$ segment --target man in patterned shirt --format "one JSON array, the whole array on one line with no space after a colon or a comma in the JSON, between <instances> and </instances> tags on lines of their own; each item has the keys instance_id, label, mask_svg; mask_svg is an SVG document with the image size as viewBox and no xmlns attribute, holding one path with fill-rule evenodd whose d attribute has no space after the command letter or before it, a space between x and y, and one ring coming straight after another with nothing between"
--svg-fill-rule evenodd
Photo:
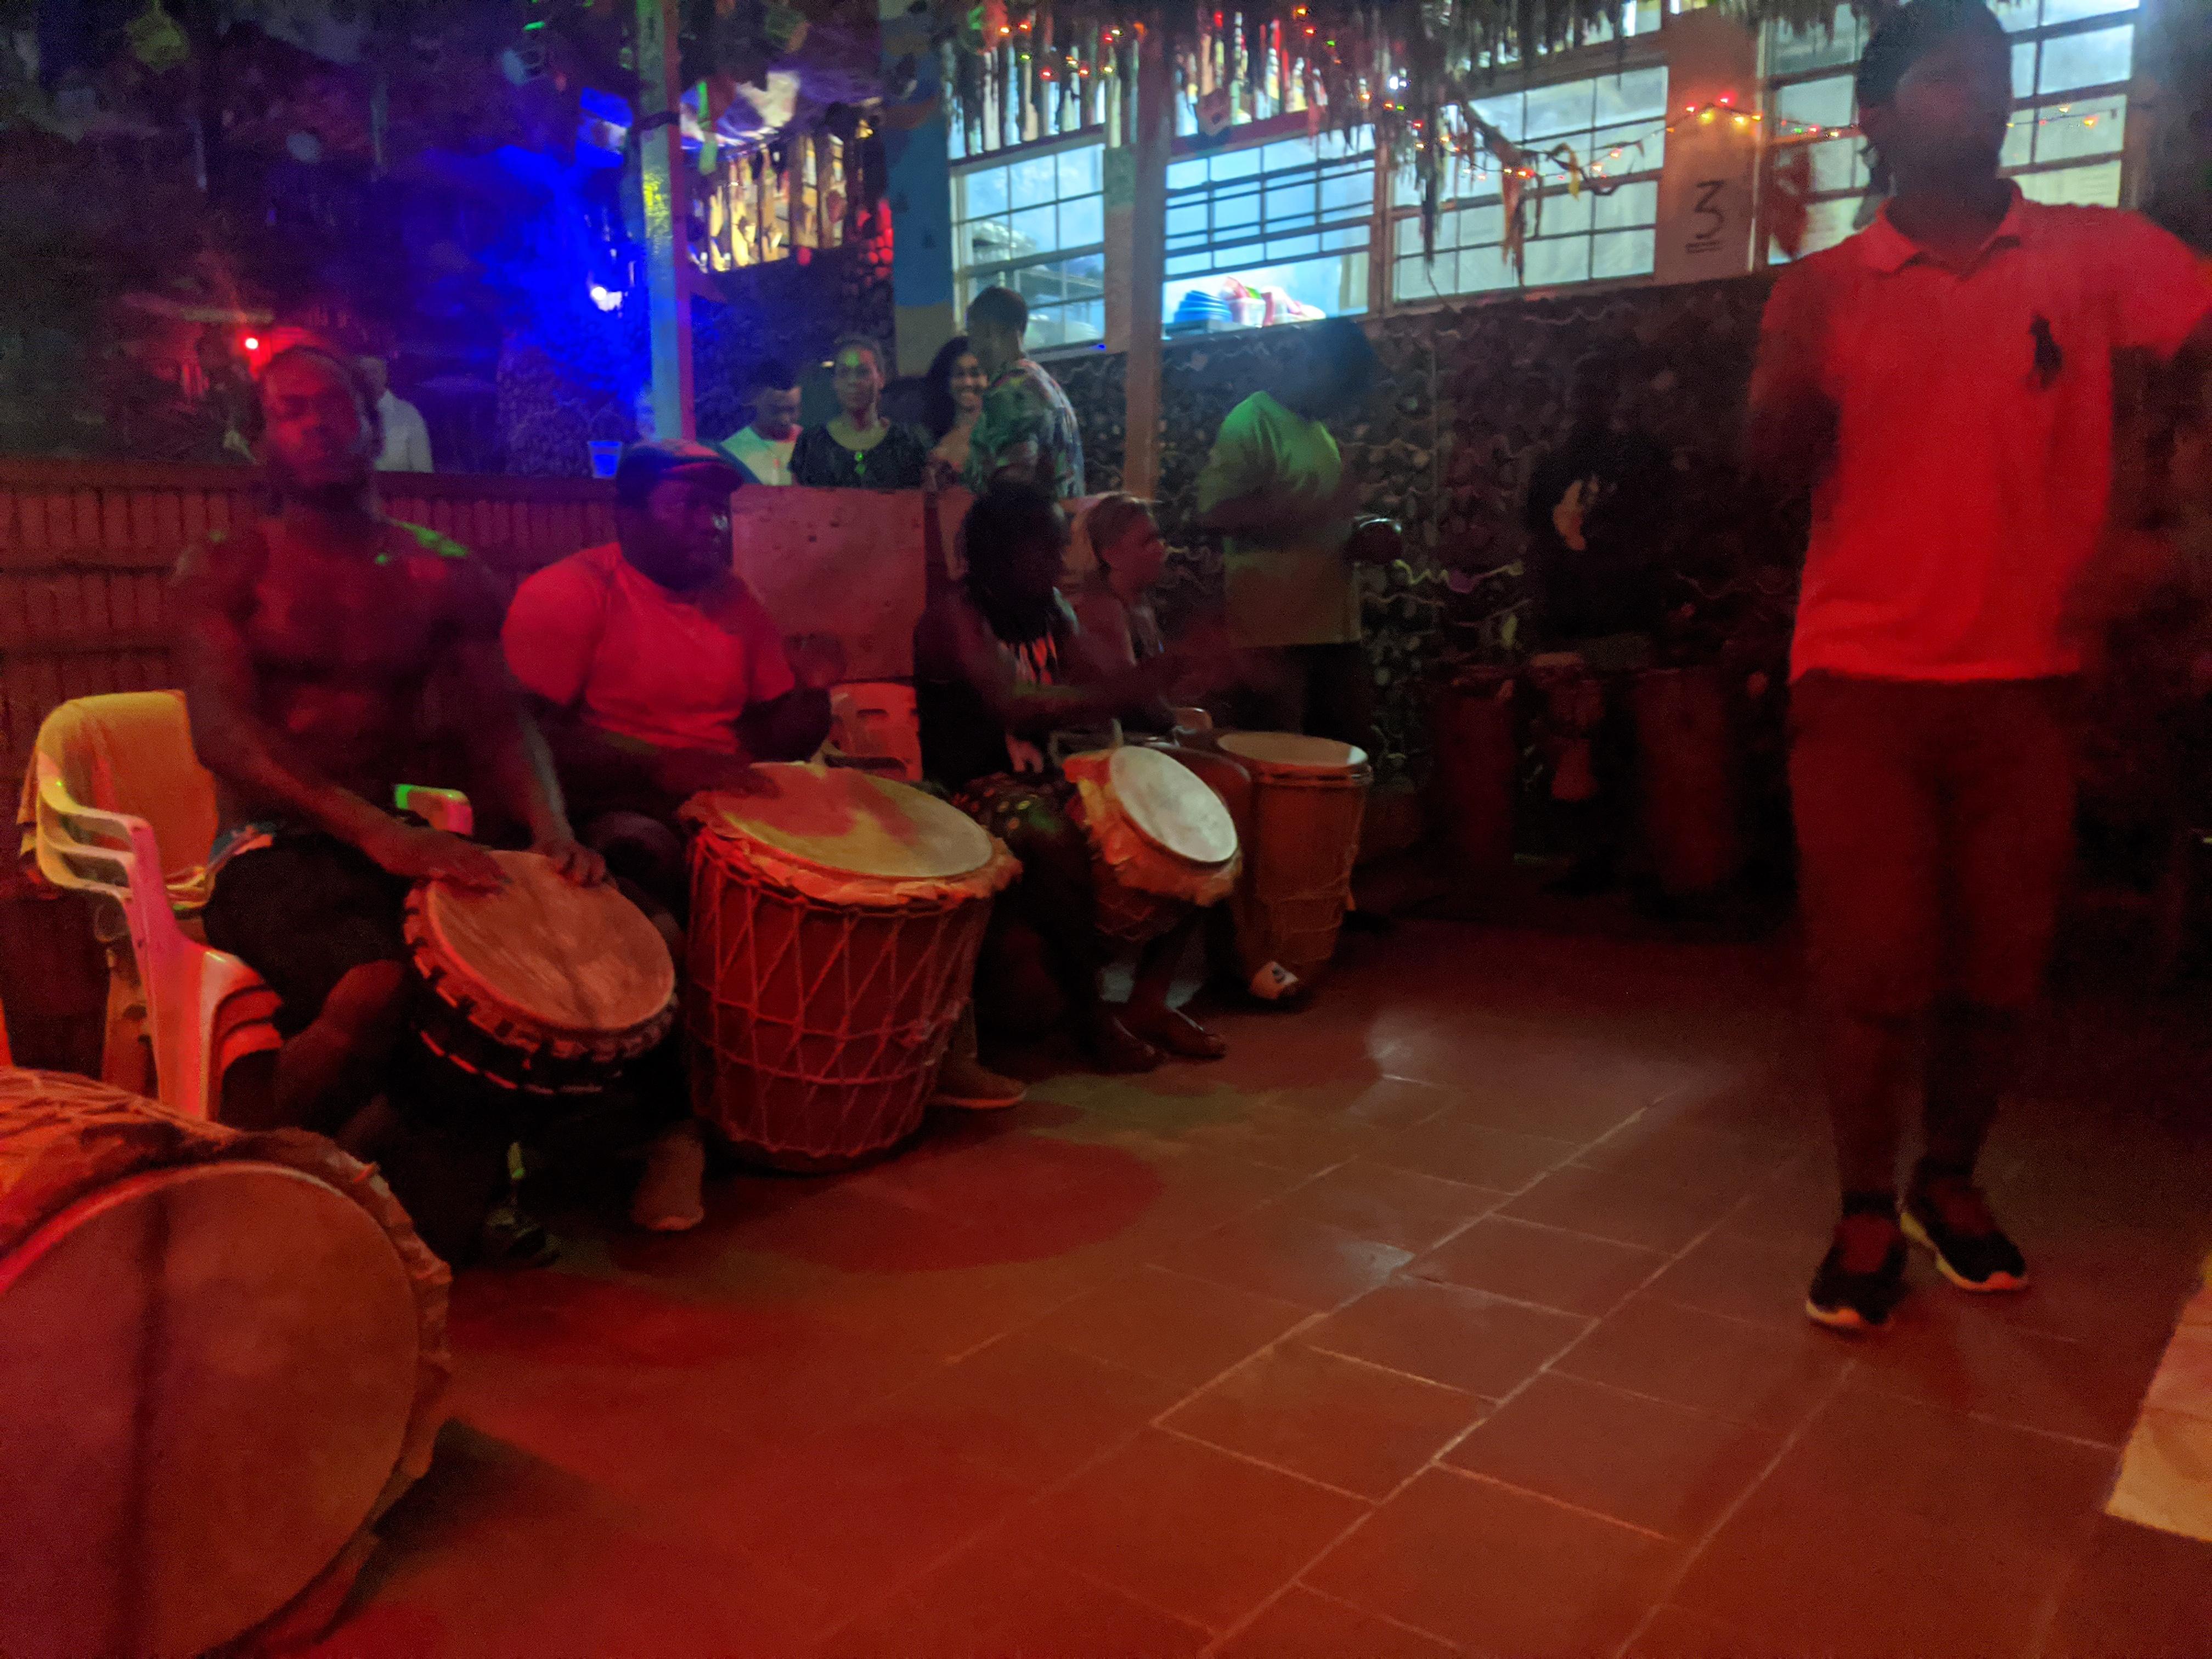
<instances>
[{"instance_id":1,"label":"man in patterned shirt","mask_svg":"<svg viewBox=\"0 0 2212 1659\"><path fill-rule=\"evenodd\" d=\"M969 344L990 383L972 439L963 482L978 495L1001 480L1033 483L1062 501L1085 494L1085 467L1079 427L1073 406L1052 377L1022 353L1029 307L1020 295L1000 286L979 292L968 304Z\"/></svg>"}]
</instances>

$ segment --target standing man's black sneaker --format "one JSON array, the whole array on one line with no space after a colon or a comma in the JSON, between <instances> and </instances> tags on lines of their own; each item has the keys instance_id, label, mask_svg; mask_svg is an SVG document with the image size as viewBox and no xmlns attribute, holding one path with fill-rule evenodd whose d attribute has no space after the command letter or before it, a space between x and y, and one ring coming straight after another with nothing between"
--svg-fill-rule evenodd
<instances>
[{"instance_id":1,"label":"standing man's black sneaker","mask_svg":"<svg viewBox=\"0 0 2212 1659\"><path fill-rule=\"evenodd\" d=\"M1843 1218L1808 1291L1805 1310L1811 1319L1826 1327L1848 1333L1881 1329L1904 1294L1904 1274L1908 1253L1896 1218L1893 1194L1850 1194L1846 1197Z\"/></svg>"},{"instance_id":2,"label":"standing man's black sneaker","mask_svg":"<svg viewBox=\"0 0 2212 1659\"><path fill-rule=\"evenodd\" d=\"M2021 1251L1996 1224L1980 1191L1964 1177L1948 1174L1924 1176L1916 1182L1903 1210L1901 1223L1905 1237L1933 1253L1942 1275L1958 1289L1977 1293L2019 1291L2029 1287L2029 1273Z\"/></svg>"}]
</instances>

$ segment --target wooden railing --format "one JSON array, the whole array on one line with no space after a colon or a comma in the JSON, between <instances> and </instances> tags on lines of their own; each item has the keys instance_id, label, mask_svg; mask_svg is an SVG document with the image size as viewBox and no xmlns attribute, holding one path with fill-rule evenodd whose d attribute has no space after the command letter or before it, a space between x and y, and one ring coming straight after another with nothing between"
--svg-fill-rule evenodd
<instances>
[{"instance_id":1,"label":"wooden railing","mask_svg":"<svg viewBox=\"0 0 2212 1659\"><path fill-rule=\"evenodd\" d=\"M182 550L210 531L246 526L262 510L265 488L256 469L0 458L0 779L11 807L41 721L70 697L173 685L164 612L167 575ZM611 485L592 480L389 473L380 479L386 508L395 518L430 526L469 547L511 579L613 535ZM12 857L0 877L0 1004L15 1033L18 1061L84 1066L96 1061L105 977L76 901L36 897L15 884Z\"/></svg>"},{"instance_id":2,"label":"wooden railing","mask_svg":"<svg viewBox=\"0 0 2212 1659\"><path fill-rule=\"evenodd\" d=\"M77 696L170 684L164 611L165 580L180 550L211 530L245 526L260 511L264 488L255 469L0 458L0 778L19 779L40 721L60 702ZM390 473L380 480L387 512L451 536L514 578L580 548L612 538L611 486L599 481Z\"/></svg>"}]
</instances>

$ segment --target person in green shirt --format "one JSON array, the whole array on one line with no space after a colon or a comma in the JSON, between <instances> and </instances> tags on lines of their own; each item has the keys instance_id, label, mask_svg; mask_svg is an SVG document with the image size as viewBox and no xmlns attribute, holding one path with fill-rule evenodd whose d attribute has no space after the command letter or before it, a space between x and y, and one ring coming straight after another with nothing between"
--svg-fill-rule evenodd
<instances>
[{"instance_id":1,"label":"person in green shirt","mask_svg":"<svg viewBox=\"0 0 2212 1659\"><path fill-rule=\"evenodd\" d=\"M1376 382L1379 362L1364 332L1348 319L1331 319L1303 328L1304 339L1277 386L1245 398L1224 419L1196 488L1200 521L1224 535L1226 611L1233 643L1277 659L1273 716L1282 726L1371 749L1373 687L1361 637L1359 585L1346 549L1364 489L1323 422L1352 415L1365 403Z\"/></svg>"}]
</instances>

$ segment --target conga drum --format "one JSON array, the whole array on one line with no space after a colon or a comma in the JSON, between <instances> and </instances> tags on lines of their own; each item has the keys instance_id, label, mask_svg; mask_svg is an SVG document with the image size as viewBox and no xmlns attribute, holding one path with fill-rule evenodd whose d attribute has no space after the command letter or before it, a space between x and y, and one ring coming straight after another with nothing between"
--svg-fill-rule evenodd
<instances>
[{"instance_id":1,"label":"conga drum","mask_svg":"<svg viewBox=\"0 0 2212 1659\"><path fill-rule=\"evenodd\" d=\"M1168 931L1191 908L1216 904L1233 890L1238 868L1238 836L1229 810L1203 780L1172 756L1153 748L1122 746L1066 757L1062 772L1077 787L1079 819L1092 855L1097 924L1108 939L1139 945Z\"/></svg>"},{"instance_id":2,"label":"conga drum","mask_svg":"<svg viewBox=\"0 0 2212 1659\"><path fill-rule=\"evenodd\" d=\"M474 892L445 883L421 883L409 897L404 924L416 972L430 994L417 999L416 1036L439 1060L497 1089L527 1097L589 1096L601 1091L633 1060L664 1039L676 1018L676 970L666 942L651 920L610 884L586 888L568 881L538 854L495 852L508 881L498 892Z\"/></svg>"},{"instance_id":3,"label":"conga drum","mask_svg":"<svg viewBox=\"0 0 2212 1659\"><path fill-rule=\"evenodd\" d=\"M899 1143L919 1127L939 1064L968 1001L991 897L1014 880L1020 866L1001 843L963 812L922 791L870 774L806 763L759 766L762 793L696 797L684 814L699 829L691 848L691 909L684 1002L695 1112L746 1158L776 1167L811 1171L841 1167Z\"/></svg>"},{"instance_id":4,"label":"conga drum","mask_svg":"<svg viewBox=\"0 0 2212 1659\"><path fill-rule=\"evenodd\" d=\"M1643 826L1662 890L1675 897L1711 893L1728 884L1741 871L1743 855L1737 742L1726 673L1717 664L1686 668L1649 670L1635 676L1631 696L1638 746Z\"/></svg>"},{"instance_id":5,"label":"conga drum","mask_svg":"<svg viewBox=\"0 0 2212 1659\"><path fill-rule=\"evenodd\" d=\"M1248 822L1240 826L1245 868L1232 900L1238 955L1248 980L1273 963L1310 984L1330 960L1350 897L1351 882L1372 773L1364 750L1335 740L1290 733L1241 732L1222 734L1218 747L1247 770L1252 781Z\"/></svg>"},{"instance_id":6,"label":"conga drum","mask_svg":"<svg viewBox=\"0 0 2212 1659\"><path fill-rule=\"evenodd\" d=\"M428 1466L449 1370L445 1328L448 1276L373 1170L301 1130L248 1133L180 1116L109 1085L71 1075L0 1070L0 1651L13 1659L185 1659L270 1624L304 1638L332 1616L373 1541L368 1528Z\"/></svg>"}]
</instances>

